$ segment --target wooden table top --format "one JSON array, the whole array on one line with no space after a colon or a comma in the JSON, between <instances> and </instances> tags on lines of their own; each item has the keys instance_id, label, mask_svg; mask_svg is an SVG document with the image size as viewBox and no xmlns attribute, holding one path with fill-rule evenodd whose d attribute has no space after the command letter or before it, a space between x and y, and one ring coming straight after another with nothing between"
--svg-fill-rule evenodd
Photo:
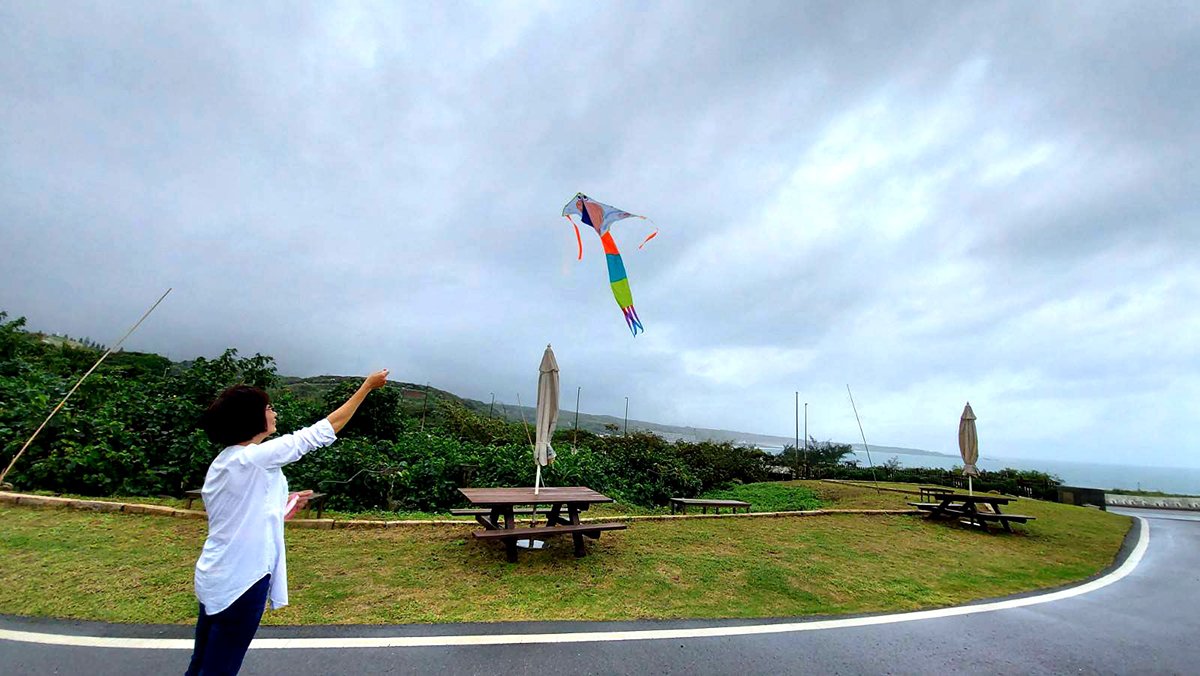
<instances>
[{"instance_id":1,"label":"wooden table top","mask_svg":"<svg viewBox=\"0 0 1200 676\"><path fill-rule=\"evenodd\" d=\"M976 494L972 495L964 494L940 494L935 498L941 501L962 502L970 501L971 502L985 502L995 504L1006 504L1012 501L1010 498L998 496Z\"/></svg>"},{"instance_id":2,"label":"wooden table top","mask_svg":"<svg viewBox=\"0 0 1200 676\"><path fill-rule=\"evenodd\" d=\"M471 504L493 506L499 505L542 504L575 502L592 504L597 503L613 502L613 499L603 495L587 487L541 487L535 496L534 487L516 487L512 488L458 488Z\"/></svg>"}]
</instances>

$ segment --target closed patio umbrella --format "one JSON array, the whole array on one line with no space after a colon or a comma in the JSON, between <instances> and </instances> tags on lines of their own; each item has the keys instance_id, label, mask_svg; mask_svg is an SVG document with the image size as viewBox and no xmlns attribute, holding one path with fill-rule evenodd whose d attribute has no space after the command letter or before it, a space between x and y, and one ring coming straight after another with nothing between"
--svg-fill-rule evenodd
<instances>
[{"instance_id":1,"label":"closed patio umbrella","mask_svg":"<svg viewBox=\"0 0 1200 676\"><path fill-rule=\"evenodd\" d=\"M975 422L976 417L968 401L965 407L960 420L959 433L958 437L961 456L964 462L963 472L968 478L969 493L973 495L972 477L980 474L975 464L978 460L978 441Z\"/></svg>"},{"instance_id":2,"label":"closed patio umbrella","mask_svg":"<svg viewBox=\"0 0 1200 676\"><path fill-rule=\"evenodd\" d=\"M538 493L541 482L541 468L552 463L556 456L551 444L551 439L557 424L559 411L559 369L552 349L549 344L544 353L539 369L538 392L536 414L536 433L534 452L536 468L535 485L535 494Z\"/></svg>"}]
</instances>

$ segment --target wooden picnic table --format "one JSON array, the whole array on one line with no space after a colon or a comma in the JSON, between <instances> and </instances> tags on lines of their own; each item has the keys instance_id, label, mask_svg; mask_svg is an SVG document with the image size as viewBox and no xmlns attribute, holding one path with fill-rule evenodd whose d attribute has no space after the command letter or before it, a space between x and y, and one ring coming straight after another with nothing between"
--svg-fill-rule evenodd
<instances>
[{"instance_id":1,"label":"wooden picnic table","mask_svg":"<svg viewBox=\"0 0 1200 676\"><path fill-rule=\"evenodd\" d=\"M989 521L999 521L1007 531L1011 532L1010 522L1024 523L1037 517L1025 515L1002 513L1000 506L1012 502L1011 498L985 494L965 494L946 493L937 496L938 502L909 502L908 504L926 512L928 518L958 518L960 521L986 528ZM988 505L992 511L980 511L979 505Z\"/></svg>"},{"instance_id":2,"label":"wooden picnic table","mask_svg":"<svg viewBox=\"0 0 1200 676\"><path fill-rule=\"evenodd\" d=\"M586 487L541 487L536 494L533 487L515 488L458 488L459 492L475 507L487 509L487 513L472 513L485 530L473 532L475 538L504 540L508 562L517 562L517 540L570 534L573 538L576 558L586 555L583 542L584 536L597 540L602 531L626 529L626 523L581 523L580 514L594 504L611 503L612 499ZM515 515L517 506L530 506L536 511L539 505L545 506L546 526L517 528Z\"/></svg>"}]
</instances>

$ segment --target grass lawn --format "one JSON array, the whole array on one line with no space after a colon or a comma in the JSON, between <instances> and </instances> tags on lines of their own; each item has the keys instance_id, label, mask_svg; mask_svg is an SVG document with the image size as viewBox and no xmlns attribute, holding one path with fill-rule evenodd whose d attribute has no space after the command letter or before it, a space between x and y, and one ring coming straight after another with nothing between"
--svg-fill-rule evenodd
<instances>
[{"instance_id":1,"label":"grass lawn","mask_svg":"<svg viewBox=\"0 0 1200 676\"><path fill-rule=\"evenodd\" d=\"M835 515L807 517L634 521L629 529L588 542L589 556L575 560L569 538L551 538L545 551L523 552L518 564L506 564L501 545L476 541L470 534L474 526L415 525L373 530L287 530L291 607L265 615L264 624L395 623L569 619L772 617L922 609L1047 587L1087 578L1112 562L1131 519L1090 509L1021 499L1009 511L1039 517L1015 534L985 533L908 516ZM148 515L29 509L4 505L0 515L0 613L126 622L192 623L196 607L191 587L192 569L207 531L203 521ZM903 508L907 495L821 482L788 482L812 490L827 509Z\"/></svg>"}]
</instances>

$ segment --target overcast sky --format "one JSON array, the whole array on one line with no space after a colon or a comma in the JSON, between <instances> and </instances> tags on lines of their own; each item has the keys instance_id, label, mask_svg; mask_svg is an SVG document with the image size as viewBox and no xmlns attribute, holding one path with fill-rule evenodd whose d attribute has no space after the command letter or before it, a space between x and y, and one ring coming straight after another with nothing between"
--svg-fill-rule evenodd
<instances>
[{"instance_id":1,"label":"overcast sky","mask_svg":"<svg viewBox=\"0 0 1200 676\"><path fill-rule=\"evenodd\" d=\"M227 347L273 355L283 375L361 374L386 365L396 379L430 384L473 399L534 402L541 350L552 342L561 368L563 407L606 414L655 422L793 436L796 390L809 406L809 430L817 439L859 440L845 385L852 387L869 443L954 453L963 403L975 409L983 455L1200 467L1200 262L1200 5L1194 2L540 3L286 3L264 10L233 3L127 2L0 2L0 308L41 330L114 342L168 286L175 290L126 345L179 359L216 355ZM631 219L614 226L645 333L632 338L610 291L601 242L583 230L583 261L562 206L577 192L653 219L661 234L639 251L648 224Z\"/></svg>"}]
</instances>

